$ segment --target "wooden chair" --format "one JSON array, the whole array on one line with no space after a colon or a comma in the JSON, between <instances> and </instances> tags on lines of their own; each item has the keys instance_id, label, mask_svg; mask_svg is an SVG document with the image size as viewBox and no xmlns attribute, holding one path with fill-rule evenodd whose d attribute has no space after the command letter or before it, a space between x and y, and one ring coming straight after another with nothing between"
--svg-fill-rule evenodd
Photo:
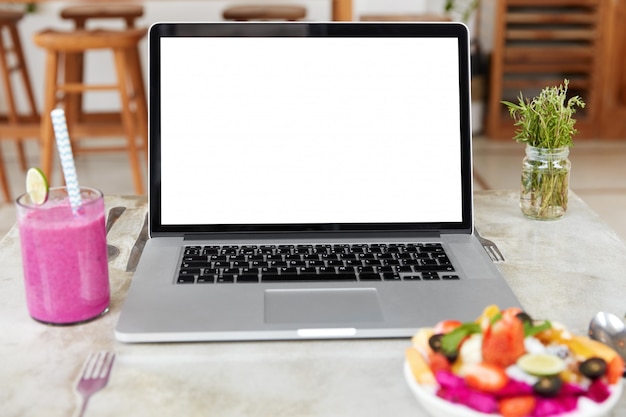
<instances>
[{"instance_id":1,"label":"wooden chair","mask_svg":"<svg viewBox=\"0 0 626 417\"><path fill-rule=\"evenodd\" d=\"M144 186L138 152L147 141L147 110L141 68L137 61L137 52L138 44L145 35L146 29L108 30L79 30L68 32L49 30L39 32L34 35L34 43L46 50L45 87L43 114L47 115L61 102L66 105L69 96L91 92L115 91L119 93L122 112L113 115L96 113L77 121L72 114L66 114L70 136L75 139L84 138L122 136L126 136L126 146L118 147L74 147L74 152L128 151L135 190L137 194L144 194ZM65 73L61 74L65 56L69 54L82 54L91 50L109 50L114 57L116 80L115 84L98 84L92 85L65 79ZM42 150L41 155L41 169L50 178L53 151L55 141L50 117L43 117L41 125ZM142 136L143 141L138 145L137 136Z\"/></svg>"},{"instance_id":2,"label":"wooden chair","mask_svg":"<svg viewBox=\"0 0 626 417\"><path fill-rule=\"evenodd\" d=\"M601 104L601 87L602 15L608 2L602 0L498 0L494 33L495 41L491 64L486 126L487 137L498 139L511 139L514 132L513 121L500 101L505 100L517 102L520 90L525 97L532 98L544 87L562 84L565 77L570 80L570 92L574 95L580 95L588 106L577 114L576 128L580 131L579 137L595 137L598 127L599 108Z\"/></svg>"},{"instance_id":3,"label":"wooden chair","mask_svg":"<svg viewBox=\"0 0 626 417\"><path fill-rule=\"evenodd\" d=\"M226 8L222 14L223 18L227 20L239 21L260 20L266 21L269 20L277 20L294 21L304 19L306 15L306 8L302 6L292 5L239 5Z\"/></svg>"},{"instance_id":4,"label":"wooden chair","mask_svg":"<svg viewBox=\"0 0 626 417\"><path fill-rule=\"evenodd\" d=\"M14 139L17 146L18 160L22 170L26 170L26 159L22 142L24 138L37 138L39 134L39 117L27 66L23 51L17 24L23 18L23 13L15 10L0 10L0 72L2 87L0 97L6 97L5 102L7 109L7 113L0 116L0 139ZM4 163L0 148L0 185L5 200L11 200L11 195L4 167ZM16 99L19 86L16 79L11 75L17 71L21 86L27 100L28 112L24 113L19 111ZM5 43L5 40L10 40L10 43Z\"/></svg>"}]
</instances>

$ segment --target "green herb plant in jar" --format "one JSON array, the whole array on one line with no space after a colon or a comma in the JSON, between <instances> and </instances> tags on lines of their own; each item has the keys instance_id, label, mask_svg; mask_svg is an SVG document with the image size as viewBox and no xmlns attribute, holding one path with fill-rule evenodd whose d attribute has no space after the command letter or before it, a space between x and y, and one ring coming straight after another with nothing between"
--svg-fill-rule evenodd
<instances>
[{"instance_id":1,"label":"green herb plant in jar","mask_svg":"<svg viewBox=\"0 0 626 417\"><path fill-rule=\"evenodd\" d=\"M517 104L503 100L517 128L514 138L518 142L526 144L526 156L523 161L521 184L520 207L524 215L532 219L549 220L561 218L567 210L571 164L568 158L570 148L573 144L573 137L577 132L574 126L576 122L573 116L577 107L584 108L585 102L577 95L567 99L567 93L569 81L565 79L563 85L544 88L539 95L531 100L525 99L521 93Z\"/></svg>"}]
</instances>

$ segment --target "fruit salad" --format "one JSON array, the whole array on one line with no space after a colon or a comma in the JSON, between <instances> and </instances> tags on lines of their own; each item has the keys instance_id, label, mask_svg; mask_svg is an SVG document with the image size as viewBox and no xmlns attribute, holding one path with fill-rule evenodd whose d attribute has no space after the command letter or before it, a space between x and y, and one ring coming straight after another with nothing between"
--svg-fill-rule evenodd
<instances>
[{"instance_id":1,"label":"fruit salad","mask_svg":"<svg viewBox=\"0 0 626 417\"><path fill-rule=\"evenodd\" d=\"M499 414L505 417L546 417L577 411L580 398L584 397L596 403L602 403L609 398L613 386L619 383L624 371L624 361L614 350L601 343L582 336L572 334L562 325L544 320L534 320L519 308L500 309L496 306L488 306L476 321L463 323L455 320L442 321L431 328L420 329L412 338L412 346L406 349L406 360L413 376L419 385L432 388L438 397L455 404L488 414Z\"/></svg>"}]
</instances>

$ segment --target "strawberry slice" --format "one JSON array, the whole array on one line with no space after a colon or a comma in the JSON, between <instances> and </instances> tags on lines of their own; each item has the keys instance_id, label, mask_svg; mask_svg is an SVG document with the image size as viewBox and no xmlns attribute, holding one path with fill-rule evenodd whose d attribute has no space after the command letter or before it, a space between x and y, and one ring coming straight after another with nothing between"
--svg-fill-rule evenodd
<instances>
[{"instance_id":1,"label":"strawberry slice","mask_svg":"<svg viewBox=\"0 0 626 417\"><path fill-rule=\"evenodd\" d=\"M514 310L507 310L502 313L502 318L498 320L485 330L483 337L482 348L482 353L484 362L504 368L516 363L517 359L525 353L524 340L524 326L522 321L516 317Z\"/></svg>"},{"instance_id":2,"label":"strawberry slice","mask_svg":"<svg viewBox=\"0 0 626 417\"><path fill-rule=\"evenodd\" d=\"M495 365L482 362L484 363L470 364L464 367L465 380L467 385L473 389L488 393L496 393L505 387L509 379L503 368Z\"/></svg>"},{"instance_id":3,"label":"strawberry slice","mask_svg":"<svg viewBox=\"0 0 626 417\"><path fill-rule=\"evenodd\" d=\"M532 415L536 404L536 399L531 395L525 395L514 397L504 398L500 400L498 405L500 414L504 417L526 417Z\"/></svg>"}]
</instances>

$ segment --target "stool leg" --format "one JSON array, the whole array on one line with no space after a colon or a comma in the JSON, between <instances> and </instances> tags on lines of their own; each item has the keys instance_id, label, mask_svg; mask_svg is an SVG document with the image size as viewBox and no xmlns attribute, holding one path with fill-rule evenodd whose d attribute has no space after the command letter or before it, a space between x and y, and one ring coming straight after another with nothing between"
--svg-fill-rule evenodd
<instances>
[{"instance_id":1,"label":"stool leg","mask_svg":"<svg viewBox=\"0 0 626 417\"><path fill-rule=\"evenodd\" d=\"M145 87L140 58L138 49L136 48L129 52L127 57L129 61L129 70L132 82L132 86L134 94L135 104L136 121L142 141L141 149L145 152L147 165L148 149L148 112L147 107Z\"/></svg>"},{"instance_id":2,"label":"stool leg","mask_svg":"<svg viewBox=\"0 0 626 417\"><path fill-rule=\"evenodd\" d=\"M10 202L12 200L9 185L6 177L6 173L4 167L4 162L2 154L2 150L0 146L0 186L2 190L3 195L6 202Z\"/></svg>"},{"instance_id":3,"label":"stool leg","mask_svg":"<svg viewBox=\"0 0 626 417\"><path fill-rule=\"evenodd\" d=\"M1 37L3 36L2 27L0 27L0 67L3 69L2 74L2 80L3 88L6 93L7 117L9 124L17 125L19 121L18 118L17 107L15 102L15 98L11 81L11 71L7 57L9 50L7 50ZM21 168L25 169L25 161L21 139L19 137L14 139L17 146L18 158ZM14 52L17 49L19 40L13 26L7 26ZM21 64L18 56L18 66Z\"/></svg>"},{"instance_id":4,"label":"stool leg","mask_svg":"<svg viewBox=\"0 0 626 417\"><path fill-rule=\"evenodd\" d=\"M132 51L128 51L123 49L116 49L114 52L115 63L119 86L122 111L122 119L128 142L129 160L133 176L134 187L137 194L144 194L144 186L142 180L141 167L139 161L139 156L137 151L136 142L137 135L136 133L134 116L130 107L130 96L128 90L129 82L132 82L130 75L126 72L129 62L127 58Z\"/></svg>"},{"instance_id":5,"label":"stool leg","mask_svg":"<svg viewBox=\"0 0 626 417\"><path fill-rule=\"evenodd\" d=\"M9 109L11 105L12 91L10 83L10 78L6 56L7 51L6 51L2 37L3 35L3 27L0 25L0 68L2 68L1 75L3 88L7 93L8 102ZM11 195L5 172L1 148L0 149L0 185L4 198L7 202L11 200ZM11 122L11 114L10 109L7 117Z\"/></svg>"},{"instance_id":6,"label":"stool leg","mask_svg":"<svg viewBox=\"0 0 626 417\"><path fill-rule=\"evenodd\" d=\"M18 31L16 26L12 26L10 30L13 46L19 67L19 74L27 96L29 108L29 119L35 120L39 117L32 87L30 80L28 68L21 43ZM21 168L24 172L26 169L26 159L23 144L21 138L17 138L17 144L18 156Z\"/></svg>"},{"instance_id":7,"label":"stool leg","mask_svg":"<svg viewBox=\"0 0 626 417\"><path fill-rule=\"evenodd\" d=\"M84 63L85 53L81 51L82 52L69 53L65 53L64 74L64 82L82 84L84 76ZM66 115L77 123L81 122L83 118L83 93L73 93L71 94L66 94L65 101L65 111ZM77 18L75 21L75 30L85 30L86 26L86 18Z\"/></svg>"},{"instance_id":8,"label":"stool leg","mask_svg":"<svg viewBox=\"0 0 626 417\"><path fill-rule=\"evenodd\" d=\"M58 56L57 52L49 50L46 54L46 65L45 63L46 72L44 92L44 99L43 110L41 118L41 131L40 135L41 145L40 165L43 172L51 184L52 162L52 157L54 146L54 134L51 120L50 113L54 108L56 104L56 95L58 75Z\"/></svg>"}]
</instances>

